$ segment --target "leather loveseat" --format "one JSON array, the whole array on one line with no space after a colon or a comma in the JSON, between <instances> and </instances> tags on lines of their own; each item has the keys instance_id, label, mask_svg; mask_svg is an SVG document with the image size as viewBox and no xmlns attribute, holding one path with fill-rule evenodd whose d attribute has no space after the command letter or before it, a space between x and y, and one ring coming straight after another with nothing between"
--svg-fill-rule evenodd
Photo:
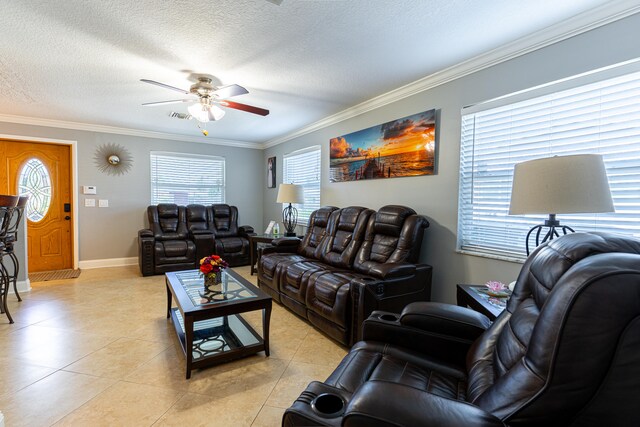
<instances>
[{"instance_id":1,"label":"leather loveseat","mask_svg":"<svg viewBox=\"0 0 640 427\"><path fill-rule=\"evenodd\" d=\"M284 414L283 426L331 425L358 426L624 426L639 424L638 407L640 403L640 240L600 233L574 233L550 241L537 248L524 264L506 308L492 324L484 315L466 308L436 303L416 303L408 305L400 314L374 312L364 325L363 341L357 343L325 382L313 382Z\"/></svg>"},{"instance_id":2,"label":"leather loveseat","mask_svg":"<svg viewBox=\"0 0 640 427\"><path fill-rule=\"evenodd\" d=\"M245 265L249 263L249 236L255 233L251 226L237 226L238 212L237 207L224 204L206 206L194 204L185 207L174 204L161 204L147 207L150 228L138 231L139 262L141 273L145 276L180 270L197 268L200 259L214 253L219 255L232 266Z\"/></svg>"},{"instance_id":3,"label":"leather loveseat","mask_svg":"<svg viewBox=\"0 0 640 427\"><path fill-rule=\"evenodd\" d=\"M303 239L276 239L273 243L274 247L265 249L258 265L258 283L260 288L291 310L340 343L349 345L358 340L362 322L374 309L399 310L412 301L427 301L430 297L432 268L428 265L416 263L419 257L424 230L429 224L425 217L417 214L413 209L402 206L384 206L378 212L362 207L348 207L340 209L333 207L324 207L312 213L309 220L307 232Z\"/></svg>"}]
</instances>

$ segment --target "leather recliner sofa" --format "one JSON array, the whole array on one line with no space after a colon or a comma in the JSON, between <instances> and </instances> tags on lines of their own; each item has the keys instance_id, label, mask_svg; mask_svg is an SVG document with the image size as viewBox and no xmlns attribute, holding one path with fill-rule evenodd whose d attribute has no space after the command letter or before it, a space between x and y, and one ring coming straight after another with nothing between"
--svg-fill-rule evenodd
<instances>
[{"instance_id":1,"label":"leather recliner sofa","mask_svg":"<svg viewBox=\"0 0 640 427\"><path fill-rule=\"evenodd\" d=\"M274 247L265 249L258 265L258 283L260 288L291 310L340 343L349 345L358 340L362 322L374 309L399 310L412 301L427 301L430 297L432 267L425 264L417 264L425 228L429 225L427 219L408 207L391 205L383 207L378 212L362 207L348 207L340 209L333 207L324 207L311 214L306 235L302 240L292 239L276 239L273 243Z\"/></svg>"},{"instance_id":2,"label":"leather recliner sofa","mask_svg":"<svg viewBox=\"0 0 640 427\"><path fill-rule=\"evenodd\" d=\"M550 241L537 248L524 264L506 308L492 324L484 315L466 308L436 303L416 303L408 305L400 314L375 311L364 324L362 341L357 343L325 382L313 382L284 414L283 426L323 425L364 426L616 426L638 425L640 396L640 240L601 233L574 233Z\"/></svg>"},{"instance_id":3,"label":"leather recliner sofa","mask_svg":"<svg viewBox=\"0 0 640 427\"><path fill-rule=\"evenodd\" d=\"M251 226L237 226L238 211L236 207L223 204L208 206L193 204L185 207L174 204L160 204L156 206L148 206L147 211L150 228L138 231L139 264L143 276L166 273L164 272L197 268L200 259L214 253L220 256L232 266L245 265L249 263L249 236L255 233Z\"/></svg>"}]
</instances>

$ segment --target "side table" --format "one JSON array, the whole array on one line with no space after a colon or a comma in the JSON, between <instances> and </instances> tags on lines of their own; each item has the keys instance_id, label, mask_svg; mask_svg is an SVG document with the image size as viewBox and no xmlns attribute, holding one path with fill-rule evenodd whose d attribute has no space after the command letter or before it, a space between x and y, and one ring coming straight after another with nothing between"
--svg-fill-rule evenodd
<instances>
[{"instance_id":1,"label":"side table","mask_svg":"<svg viewBox=\"0 0 640 427\"><path fill-rule=\"evenodd\" d=\"M468 307L485 315L492 321L493 321L501 314L504 309L498 302L491 302L488 295L481 295L478 290L486 287L483 285L473 285L457 284L457 305L463 307ZM506 302L508 297L495 299Z\"/></svg>"},{"instance_id":2,"label":"side table","mask_svg":"<svg viewBox=\"0 0 640 427\"><path fill-rule=\"evenodd\" d=\"M250 274L252 275L255 273L258 253L257 248L257 243L264 243L271 244L272 240L280 237L281 236L267 235L255 235L249 236L250 244L250 263L251 267Z\"/></svg>"},{"instance_id":3,"label":"side table","mask_svg":"<svg viewBox=\"0 0 640 427\"><path fill-rule=\"evenodd\" d=\"M251 267L250 274L252 275L256 272L257 264L261 255L261 249L260 252L256 246L260 243L266 247L271 246L271 242L275 239L284 237L294 239L298 239L302 238L297 236L293 237L287 237L283 235L266 235L257 235L249 236L250 244L250 259Z\"/></svg>"}]
</instances>

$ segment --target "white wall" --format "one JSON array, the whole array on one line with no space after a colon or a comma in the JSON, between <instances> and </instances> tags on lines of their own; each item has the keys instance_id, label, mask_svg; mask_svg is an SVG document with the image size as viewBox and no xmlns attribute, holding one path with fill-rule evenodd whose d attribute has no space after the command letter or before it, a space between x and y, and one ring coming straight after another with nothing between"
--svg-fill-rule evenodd
<instances>
[{"instance_id":1,"label":"white wall","mask_svg":"<svg viewBox=\"0 0 640 427\"><path fill-rule=\"evenodd\" d=\"M262 222L262 194L264 179L261 172L262 150L188 142L47 127L0 122L0 134L77 141L79 210L79 261L86 261L137 257L137 230L147 227L146 209L150 202L150 174L149 151L168 151L223 156L226 160L226 203L238 206L240 223L259 227ZM133 167L128 174L113 176L99 171L93 161L96 148L105 143L115 143L126 147L133 156ZM84 197L109 200L109 208L84 208ZM82 196L80 189L84 185L96 185L98 195Z\"/></svg>"},{"instance_id":2,"label":"white wall","mask_svg":"<svg viewBox=\"0 0 640 427\"><path fill-rule=\"evenodd\" d=\"M431 226L425 233L421 261L433 265L434 269L432 300L455 302L455 284L460 283L484 283L489 280L499 280L507 283L515 279L520 269L520 264L494 260L456 253L460 125L462 107L531 87L640 56L640 15L635 15L453 81L265 150L263 166L269 156L277 156L277 180L282 183L282 155L317 143L322 145L322 178L321 189L322 204L339 206L360 205L375 209L388 204L407 205L429 218ZM437 162L437 174L433 176L412 177L331 184L328 179L329 159L329 139L432 108L438 109ZM263 227L269 220L280 218L281 205L275 203L277 189L266 189L264 195L264 210Z\"/></svg>"}]
</instances>

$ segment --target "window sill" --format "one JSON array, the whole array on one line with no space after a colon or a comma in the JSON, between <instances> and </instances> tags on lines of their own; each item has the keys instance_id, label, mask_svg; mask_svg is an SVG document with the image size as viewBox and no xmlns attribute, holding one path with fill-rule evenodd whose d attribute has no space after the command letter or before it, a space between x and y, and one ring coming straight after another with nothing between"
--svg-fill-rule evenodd
<instances>
[{"instance_id":1,"label":"window sill","mask_svg":"<svg viewBox=\"0 0 640 427\"><path fill-rule=\"evenodd\" d=\"M499 254L474 251L458 249L455 251L460 254L480 257L509 262L523 264L527 257L522 257L514 254L510 255L503 255Z\"/></svg>"}]
</instances>

